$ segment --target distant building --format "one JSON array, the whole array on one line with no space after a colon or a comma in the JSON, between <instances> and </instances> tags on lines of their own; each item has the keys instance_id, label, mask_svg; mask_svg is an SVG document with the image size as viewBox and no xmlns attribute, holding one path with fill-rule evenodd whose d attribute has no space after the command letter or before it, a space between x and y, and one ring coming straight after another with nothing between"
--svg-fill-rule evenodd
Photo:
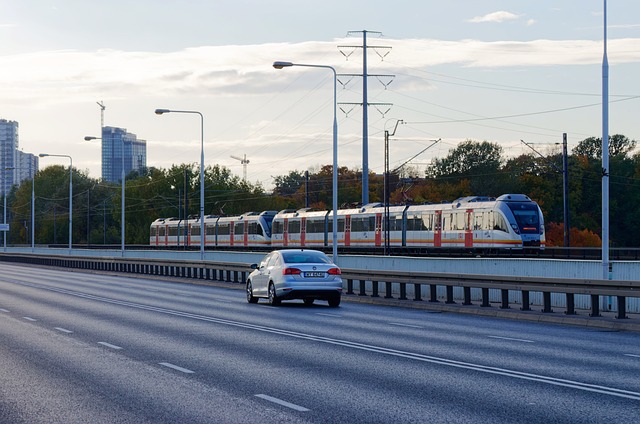
<instances>
[{"instance_id":1,"label":"distant building","mask_svg":"<svg viewBox=\"0 0 640 424\"><path fill-rule=\"evenodd\" d=\"M146 141L137 139L136 135L128 132L123 128L105 126L102 130L102 180L110 182L117 182L121 181L123 158L124 153L124 166L125 176L134 171L142 174L146 168Z\"/></svg>"},{"instance_id":2,"label":"distant building","mask_svg":"<svg viewBox=\"0 0 640 424\"><path fill-rule=\"evenodd\" d=\"M34 175L38 172L39 168L39 157L36 155L30 153L26 153L18 150L16 152L16 162L15 173L14 173L17 184L21 184L24 181L33 179Z\"/></svg>"},{"instance_id":3,"label":"distant building","mask_svg":"<svg viewBox=\"0 0 640 424\"><path fill-rule=\"evenodd\" d=\"M0 119L0 193L3 195L10 192L12 185L18 185L25 180L32 179L35 174L38 170L39 160L37 156L18 150L19 146L19 141L18 130L19 126L18 122Z\"/></svg>"}]
</instances>

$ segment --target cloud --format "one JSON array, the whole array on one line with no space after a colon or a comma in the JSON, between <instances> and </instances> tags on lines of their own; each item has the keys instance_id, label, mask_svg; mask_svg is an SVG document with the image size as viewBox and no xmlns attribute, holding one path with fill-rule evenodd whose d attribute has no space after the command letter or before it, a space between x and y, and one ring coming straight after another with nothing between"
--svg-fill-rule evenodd
<instances>
[{"instance_id":1,"label":"cloud","mask_svg":"<svg viewBox=\"0 0 640 424\"><path fill-rule=\"evenodd\" d=\"M291 60L300 63L332 64L339 73L359 73L361 65L357 60L342 61L335 49L341 40L330 42L279 43L239 46L206 46L165 53L151 52L128 52L116 50L83 51L67 50L38 52L18 55L0 56L0 96L6 104L30 104L44 108L50 102L77 102L92 98L166 97L178 94L200 97L247 96L266 94L295 89L306 90L308 86L297 84L288 89L298 78L308 78L316 84L323 78L304 69L274 70L271 65L274 60ZM471 67L495 68L523 66L580 65L601 63L602 47L600 40L553 40L505 41L410 39L399 40L385 39L385 44L393 48L392 53L378 66L381 72L396 73L398 68L410 67L421 68L449 64ZM609 58L612 63L640 63L640 37L609 40Z\"/></svg>"},{"instance_id":2,"label":"cloud","mask_svg":"<svg viewBox=\"0 0 640 424\"><path fill-rule=\"evenodd\" d=\"M507 21L515 20L519 19L522 15L518 15L510 12L504 11L493 12L482 16L477 16L473 18L467 20L467 22L474 23L479 23L490 22L499 23Z\"/></svg>"},{"instance_id":3,"label":"cloud","mask_svg":"<svg viewBox=\"0 0 640 424\"><path fill-rule=\"evenodd\" d=\"M534 19L531 19L527 20L526 24L527 26L531 26L535 24L537 21Z\"/></svg>"}]
</instances>

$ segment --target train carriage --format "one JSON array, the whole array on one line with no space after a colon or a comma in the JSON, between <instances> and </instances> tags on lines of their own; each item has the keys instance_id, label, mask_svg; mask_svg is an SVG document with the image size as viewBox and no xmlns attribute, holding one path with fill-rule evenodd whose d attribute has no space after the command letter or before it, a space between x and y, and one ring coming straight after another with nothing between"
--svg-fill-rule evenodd
<instances>
[{"instance_id":1,"label":"train carriage","mask_svg":"<svg viewBox=\"0 0 640 424\"><path fill-rule=\"evenodd\" d=\"M507 194L496 198L474 196L464 197L448 203L385 207L381 204L369 204L361 207L337 210L337 243L343 249L376 249L384 246L387 237L392 248L420 249L489 250L534 248L545 249L545 240L543 215L538 205L524 194ZM235 247L270 246L274 248L293 247L327 248L333 244L333 212L305 209L294 210L249 212L239 216L222 217L212 216L205 217L206 246ZM172 218L155 220L151 227L150 244L156 246L175 246L185 242L189 245L198 245L200 241L200 225L197 218L184 221Z\"/></svg>"}]
</instances>

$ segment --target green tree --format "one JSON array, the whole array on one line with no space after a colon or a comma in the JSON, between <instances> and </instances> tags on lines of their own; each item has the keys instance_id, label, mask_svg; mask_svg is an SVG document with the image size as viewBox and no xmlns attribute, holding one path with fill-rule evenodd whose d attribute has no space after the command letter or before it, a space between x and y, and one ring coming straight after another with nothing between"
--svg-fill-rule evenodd
<instances>
[{"instance_id":1,"label":"green tree","mask_svg":"<svg viewBox=\"0 0 640 424\"><path fill-rule=\"evenodd\" d=\"M581 141L572 151L573 155L585 156L591 159L601 159L602 155L602 138L589 137ZM625 136L620 134L616 134L609 137L609 153L612 157L621 155L625 156L633 150L637 144L635 140L632 140Z\"/></svg>"},{"instance_id":2,"label":"green tree","mask_svg":"<svg viewBox=\"0 0 640 424\"><path fill-rule=\"evenodd\" d=\"M475 195L496 195L499 191L498 178L502 162L502 147L495 143L485 141L481 142L466 140L450 151L448 155L442 159L434 158L426 171L427 178L452 182L469 179L471 184L471 188Z\"/></svg>"}]
</instances>

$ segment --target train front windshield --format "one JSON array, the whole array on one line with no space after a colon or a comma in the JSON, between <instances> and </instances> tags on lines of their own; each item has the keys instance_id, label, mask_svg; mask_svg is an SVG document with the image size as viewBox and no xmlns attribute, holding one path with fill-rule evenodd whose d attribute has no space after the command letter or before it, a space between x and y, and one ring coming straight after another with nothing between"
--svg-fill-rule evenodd
<instances>
[{"instance_id":1,"label":"train front windshield","mask_svg":"<svg viewBox=\"0 0 640 424\"><path fill-rule=\"evenodd\" d=\"M508 206L513 213L521 233L539 233L540 222L538 208L535 203L514 203L507 203Z\"/></svg>"}]
</instances>

